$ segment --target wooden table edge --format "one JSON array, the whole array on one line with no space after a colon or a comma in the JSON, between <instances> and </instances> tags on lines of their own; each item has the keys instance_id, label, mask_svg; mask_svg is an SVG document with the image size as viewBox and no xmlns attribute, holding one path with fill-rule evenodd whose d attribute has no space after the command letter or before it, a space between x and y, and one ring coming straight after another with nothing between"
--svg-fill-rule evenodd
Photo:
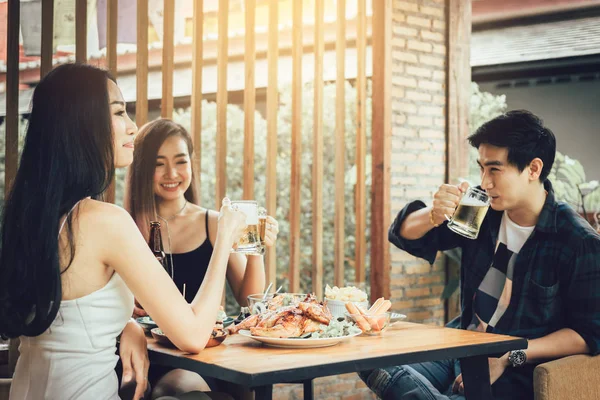
<instances>
[{"instance_id":1,"label":"wooden table edge","mask_svg":"<svg viewBox=\"0 0 600 400\"><path fill-rule=\"evenodd\" d=\"M279 383L291 383L321 377L355 372L398 365L403 365L421 362L451 359L459 359L487 355L500 355L512 350L527 348L527 340L522 338L513 338L515 339L497 342L460 346L431 350L426 350L346 361L289 369L252 374L231 369L224 366L206 363L178 355L165 353L154 349L148 348L150 360L163 365L194 371L204 376L220 379L242 385L251 388Z\"/></svg>"}]
</instances>

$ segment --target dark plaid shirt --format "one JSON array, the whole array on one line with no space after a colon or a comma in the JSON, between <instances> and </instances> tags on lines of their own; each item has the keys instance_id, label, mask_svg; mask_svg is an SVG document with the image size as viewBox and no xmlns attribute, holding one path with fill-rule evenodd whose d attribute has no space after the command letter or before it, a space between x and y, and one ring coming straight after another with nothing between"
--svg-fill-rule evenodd
<instances>
[{"instance_id":1,"label":"dark plaid shirt","mask_svg":"<svg viewBox=\"0 0 600 400\"><path fill-rule=\"evenodd\" d=\"M493 333L506 334L532 339L539 338L563 328L570 328L579 333L588 345L592 356L600 353L600 235L566 203L556 202L550 181L546 181L545 186L548 194L535 229L518 254L514 268L513 287L508 309L495 328ZM419 200L406 205L399 213L389 230L389 240L398 247L415 256L434 262L437 252L458 247L462 248L461 274L461 304L462 314L455 327L466 329L473 316L473 296L491 265L503 212L489 209L476 240L467 239L449 230L445 224L431 230L422 238L415 240L406 240L399 236L399 228L408 214L427 206Z\"/></svg>"}]
</instances>

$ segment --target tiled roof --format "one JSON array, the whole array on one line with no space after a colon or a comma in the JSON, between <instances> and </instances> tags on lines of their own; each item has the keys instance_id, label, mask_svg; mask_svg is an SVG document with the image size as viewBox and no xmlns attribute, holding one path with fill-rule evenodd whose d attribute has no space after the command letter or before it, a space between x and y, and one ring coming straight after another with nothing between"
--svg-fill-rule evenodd
<instances>
[{"instance_id":1,"label":"tiled roof","mask_svg":"<svg viewBox=\"0 0 600 400\"><path fill-rule=\"evenodd\" d=\"M582 18L560 21L554 21L530 25L516 26L472 32L471 49L471 66L473 67L514 63L600 54L600 16Z\"/></svg>"}]
</instances>

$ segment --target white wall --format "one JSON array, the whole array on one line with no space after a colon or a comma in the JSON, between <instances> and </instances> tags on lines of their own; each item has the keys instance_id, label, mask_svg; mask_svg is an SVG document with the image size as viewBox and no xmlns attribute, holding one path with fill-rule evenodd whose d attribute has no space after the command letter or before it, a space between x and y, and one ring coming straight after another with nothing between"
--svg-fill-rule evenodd
<instances>
[{"instance_id":1,"label":"white wall","mask_svg":"<svg viewBox=\"0 0 600 400\"><path fill-rule=\"evenodd\" d=\"M481 90L496 94L505 94L509 110L518 109L527 109L542 118L547 126L553 131L557 139L557 149L562 153L579 160L585 168L587 180L600 180L600 80L595 80L588 82L576 82L558 83L535 86L512 87L496 89L496 83L480 83Z\"/></svg>"}]
</instances>

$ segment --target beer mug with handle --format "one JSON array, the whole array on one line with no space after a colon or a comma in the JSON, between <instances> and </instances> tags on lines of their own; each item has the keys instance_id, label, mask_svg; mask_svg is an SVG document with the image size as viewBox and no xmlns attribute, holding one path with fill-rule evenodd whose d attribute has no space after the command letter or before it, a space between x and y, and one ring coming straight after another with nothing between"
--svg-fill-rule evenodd
<instances>
[{"instance_id":1,"label":"beer mug with handle","mask_svg":"<svg viewBox=\"0 0 600 400\"><path fill-rule=\"evenodd\" d=\"M485 191L473 187L469 187L461 200L452 217L446 216L448 220L448 228L457 233L470 239L476 239L490 204L490 199Z\"/></svg>"},{"instance_id":2,"label":"beer mug with handle","mask_svg":"<svg viewBox=\"0 0 600 400\"><path fill-rule=\"evenodd\" d=\"M231 201L231 207L239 210L245 213L247 226L243 234L233 247L232 252L248 254L256 254L261 252L261 243L259 231L258 206L256 201Z\"/></svg>"},{"instance_id":3,"label":"beer mug with handle","mask_svg":"<svg viewBox=\"0 0 600 400\"><path fill-rule=\"evenodd\" d=\"M266 251L265 238L266 232L266 228L267 210L263 207L259 207L258 210L259 232L260 239L261 243L261 250L259 254L260 255L264 255Z\"/></svg>"},{"instance_id":4,"label":"beer mug with handle","mask_svg":"<svg viewBox=\"0 0 600 400\"><path fill-rule=\"evenodd\" d=\"M245 254L250 255L263 255L266 253L265 236L266 232L266 228L267 210L263 207L258 207L258 232L260 240L260 246L258 247L256 252L245 252Z\"/></svg>"}]
</instances>

